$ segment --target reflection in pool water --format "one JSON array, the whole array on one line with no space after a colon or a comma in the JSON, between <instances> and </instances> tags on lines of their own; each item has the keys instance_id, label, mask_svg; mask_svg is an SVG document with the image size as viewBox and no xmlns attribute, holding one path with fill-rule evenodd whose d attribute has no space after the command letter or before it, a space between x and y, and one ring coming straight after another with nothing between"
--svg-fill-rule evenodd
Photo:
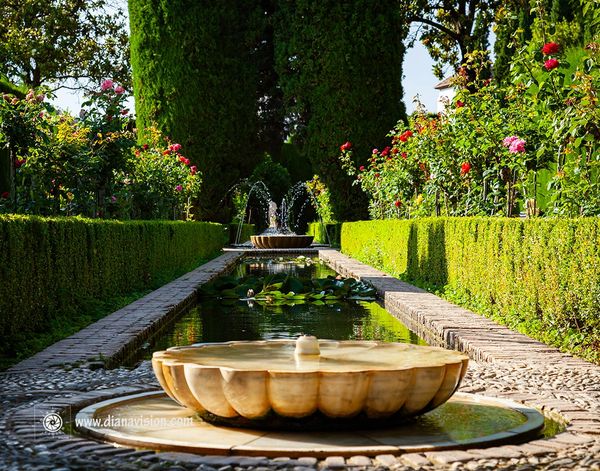
<instances>
[{"instance_id":1,"label":"reflection in pool water","mask_svg":"<svg viewBox=\"0 0 600 471\"><path fill-rule=\"evenodd\" d=\"M145 349L144 358L150 358L153 351L165 349L172 346L188 345L201 342L218 342L234 340L251 340L285 338L295 338L302 334L310 334L322 339L350 340L357 339L402 342L424 345L426 343L376 302L354 301L337 301L330 304L317 305L310 303L297 304L292 306L263 306L247 301L205 299L194 308L182 316L164 331ZM336 274L332 269L318 261L300 263L287 259L250 259L244 261L234 269L234 275L240 277L250 274L263 275L270 273L286 272L298 276L321 278Z\"/></svg>"}]
</instances>

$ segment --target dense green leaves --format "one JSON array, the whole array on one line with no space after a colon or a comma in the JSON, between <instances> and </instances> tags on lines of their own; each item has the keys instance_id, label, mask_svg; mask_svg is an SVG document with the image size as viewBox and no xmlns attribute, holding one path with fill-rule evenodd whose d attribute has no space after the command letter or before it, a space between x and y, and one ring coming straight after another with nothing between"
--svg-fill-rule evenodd
<instances>
[{"instance_id":1,"label":"dense green leaves","mask_svg":"<svg viewBox=\"0 0 600 471\"><path fill-rule=\"evenodd\" d=\"M226 302L230 300L247 300L264 305L271 305L275 306L300 304L308 302L317 304L334 303L342 299L352 299L359 300L374 299L376 291L370 284L350 278L338 278L331 276L324 278L308 278L296 277L284 272L265 276L259 276L251 275L240 278L229 276L221 277L213 282L202 286L200 292L202 296L219 298Z\"/></svg>"},{"instance_id":2,"label":"dense green leaves","mask_svg":"<svg viewBox=\"0 0 600 471\"><path fill-rule=\"evenodd\" d=\"M275 38L278 71L288 112L294 126L294 131L313 167L330 191L334 215L337 220L354 220L365 215L366 204L363 197L337 165L336 158L339 145L349 140L362 152L381 142L384 134L398 118L404 116L401 81L404 50L402 42L407 33L407 26L400 14L396 2L388 0L374 3L366 0L347 1L327 0L323 1L295 0L288 2L279 2L276 14Z\"/></svg>"},{"instance_id":3,"label":"dense green leaves","mask_svg":"<svg viewBox=\"0 0 600 471\"><path fill-rule=\"evenodd\" d=\"M92 88L104 78L114 78L123 83L129 83L128 41L126 28L121 11L101 0L3 0L0 5L0 74L16 82L31 87L50 85L57 89L71 79L69 86Z\"/></svg>"}]
</instances>

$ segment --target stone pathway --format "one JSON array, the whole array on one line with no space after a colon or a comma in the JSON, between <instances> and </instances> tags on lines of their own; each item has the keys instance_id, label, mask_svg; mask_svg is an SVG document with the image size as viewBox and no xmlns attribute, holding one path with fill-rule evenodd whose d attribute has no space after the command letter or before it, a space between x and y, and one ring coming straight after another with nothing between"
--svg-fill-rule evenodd
<instances>
[{"instance_id":1,"label":"stone pathway","mask_svg":"<svg viewBox=\"0 0 600 471\"><path fill-rule=\"evenodd\" d=\"M9 371L14 373L25 371L32 373L40 372L53 367L76 366L91 362L96 367L106 366L111 367L135 351L141 344L175 316L196 302L198 287L216 277L234 264L242 256L240 252L227 252L190 272L152 292L127 306L109 315L71 336L56 343L39 353L13 366Z\"/></svg>"},{"instance_id":2,"label":"stone pathway","mask_svg":"<svg viewBox=\"0 0 600 471\"><path fill-rule=\"evenodd\" d=\"M0 376L0 470L47 470L128 469L222 471L284 469L299 471L310 469L379 469L408 470L465 469L477 471L495 469L528 470L534 469L557 470L585 469L600 470L600 368L564 354L446 302L432 295L331 250L322 250L319 254L341 273L367 279L377 286L388 310L406 322L431 343L440 344L447 338L453 347L469 352L476 360L471 362L461 390L498 397L506 397L541 409L548 415L569 420L566 430L551 439L540 439L526 444L480 449L406 454L398 456L382 455L375 458L356 456L346 459L334 456L320 461L312 457L296 459L229 456L199 456L180 453L158 453L121 448L61 433L51 434L43 430L41 420L47 412L60 412L67 417L90 403L124 394L159 388L148 361L133 369L89 369L84 365L67 371L57 367L49 368L69 356L39 354L43 367L37 367L32 358ZM160 309L177 307L185 292L192 297L197 285L216 275L220 270L216 264L208 264L177 280L188 282L159 290L162 294L152 298ZM117 330L122 334L131 327L138 329L137 308L129 312L131 323L123 321ZM124 349L116 340L105 358L117 358ZM83 349L74 361L86 361L95 347ZM230 258L218 258L222 270L238 256L234 252ZM122 335L118 340L133 345L132 336ZM204 267L213 273L191 275ZM101 328L89 331L100 335ZM68 352L68 348L62 348L54 352ZM79 342L86 342L86 337L80 337ZM140 332L150 328L150 322Z\"/></svg>"}]
</instances>

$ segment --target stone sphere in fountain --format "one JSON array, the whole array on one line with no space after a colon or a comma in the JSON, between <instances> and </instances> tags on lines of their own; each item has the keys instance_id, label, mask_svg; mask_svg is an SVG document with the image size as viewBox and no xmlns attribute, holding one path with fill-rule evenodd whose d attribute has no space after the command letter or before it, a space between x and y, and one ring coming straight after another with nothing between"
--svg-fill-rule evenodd
<instances>
[{"instance_id":1,"label":"stone sphere in fountain","mask_svg":"<svg viewBox=\"0 0 600 471\"><path fill-rule=\"evenodd\" d=\"M218 424L244 427L294 429L306 430L391 425L431 410L447 401L458 388L467 368L469 358L461 353L440 348L371 341L333 341L302 337L298 340L240 341L185 347L177 347L154 353L152 362L155 374L166 393L180 404L196 411L204 420Z\"/></svg>"}]
</instances>

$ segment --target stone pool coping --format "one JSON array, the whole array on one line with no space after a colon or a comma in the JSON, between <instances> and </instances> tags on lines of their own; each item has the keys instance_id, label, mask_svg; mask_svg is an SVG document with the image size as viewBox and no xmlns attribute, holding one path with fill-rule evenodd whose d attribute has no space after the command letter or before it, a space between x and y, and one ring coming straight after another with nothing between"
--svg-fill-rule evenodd
<instances>
[{"instance_id":1,"label":"stone pool coping","mask_svg":"<svg viewBox=\"0 0 600 471\"><path fill-rule=\"evenodd\" d=\"M485 459L502 460L561 454L570 451L600 443L600 422L594 413L579 406L564 393L562 399L546 398L517 390L493 395L511 399L539 409L546 415L570 421L564 431L549 439L538 439L522 445L508 445L492 448L403 454L397 457L389 454L374 457L356 456L346 459L340 456L331 456L320 462L314 456L291 460L236 456L202 456L171 452L157 453L126 448L116 448L112 445L61 433L50 434L43 429L41 419L46 413L55 412L68 416L95 402L128 394L156 390L156 385L136 385L82 392L67 393L59 391L49 399L39 402L33 407L29 404L13 409L6 423L6 433L25 446L45 445L47 449L74 456L86 455L130 459L138 457L147 461L189 462L215 467L229 466L312 467L318 466L328 468L377 466L382 467L406 466L416 468L458 464ZM442 345L446 342L453 348L467 352L475 360L492 363L511 362L524 366L562 363L567 368L598 373L600 367L572 357L499 325L331 249L318 251L319 256L340 273L371 281L381 295L385 308L432 344ZM217 276L243 255L236 251L228 252L115 313L11 368L9 374L30 374L73 363L80 364L98 358L100 353L108 364L117 361L195 299L198 286Z\"/></svg>"},{"instance_id":2,"label":"stone pool coping","mask_svg":"<svg viewBox=\"0 0 600 471\"><path fill-rule=\"evenodd\" d=\"M59 341L29 358L11 367L7 373L29 372L33 373L51 368L70 366L77 366L87 363L95 363L96 367L112 367L128 357L147 339L157 332L171 319L197 302L197 295L199 286L215 278L232 266L243 254L239 252L227 252L221 255L115 312L90 325L71 336Z\"/></svg>"}]
</instances>

